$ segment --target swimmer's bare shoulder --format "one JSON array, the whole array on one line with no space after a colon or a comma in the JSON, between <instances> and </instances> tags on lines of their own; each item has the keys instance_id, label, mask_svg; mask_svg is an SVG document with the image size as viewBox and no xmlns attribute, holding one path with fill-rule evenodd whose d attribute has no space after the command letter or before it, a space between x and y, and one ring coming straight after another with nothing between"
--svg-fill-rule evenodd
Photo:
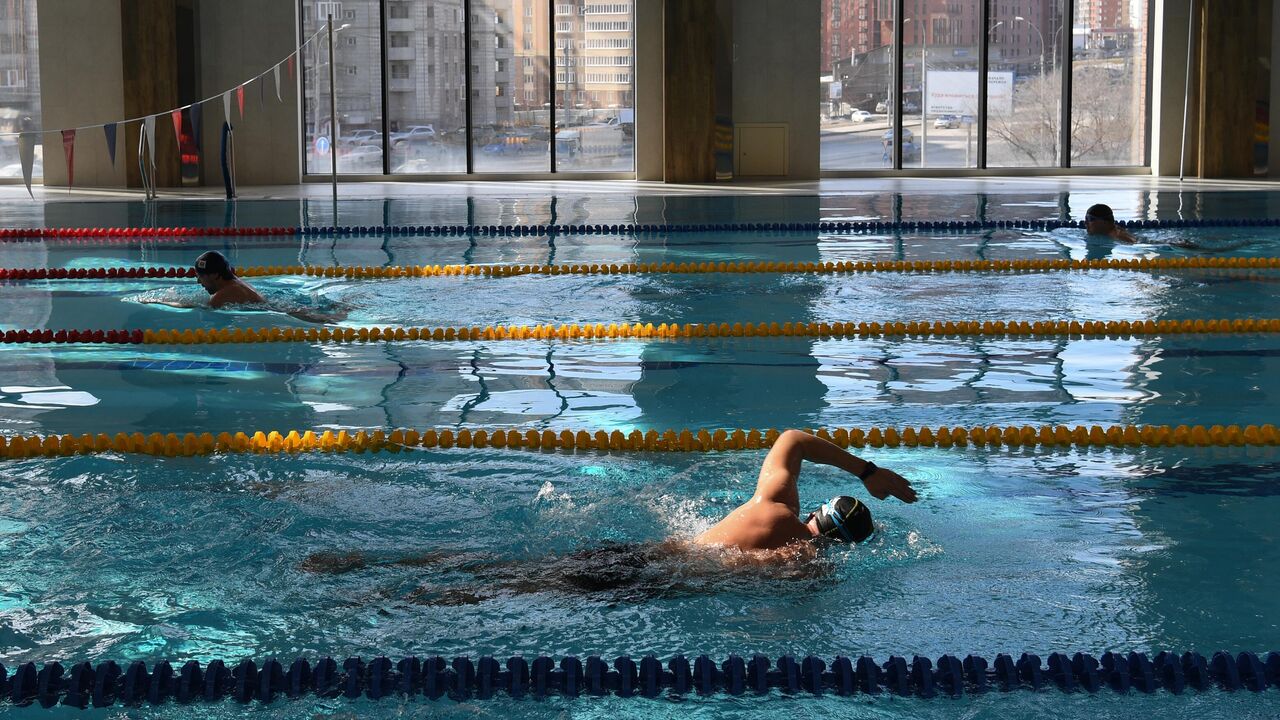
<instances>
[{"instance_id":1,"label":"swimmer's bare shoulder","mask_svg":"<svg viewBox=\"0 0 1280 720\"><path fill-rule=\"evenodd\" d=\"M214 294L210 301L210 307L219 308L231 304L245 304L262 303L266 300L255 290L244 282L238 280Z\"/></svg>"}]
</instances>

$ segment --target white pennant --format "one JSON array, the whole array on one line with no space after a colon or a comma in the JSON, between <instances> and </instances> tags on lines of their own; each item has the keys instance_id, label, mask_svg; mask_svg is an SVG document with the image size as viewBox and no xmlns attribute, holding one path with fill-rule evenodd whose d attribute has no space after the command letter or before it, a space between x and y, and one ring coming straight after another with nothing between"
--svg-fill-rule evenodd
<instances>
[{"instance_id":1,"label":"white pennant","mask_svg":"<svg viewBox=\"0 0 1280 720\"><path fill-rule=\"evenodd\" d=\"M281 79L280 66L278 63L273 69L275 85L275 89L278 101L282 101L281 94Z\"/></svg>"},{"instance_id":2,"label":"white pennant","mask_svg":"<svg viewBox=\"0 0 1280 720\"><path fill-rule=\"evenodd\" d=\"M34 159L34 152L37 135L36 133L20 133L18 140L18 146L23 179L30 196L34 198L32 191L32 178Z\"/></svg>"},{"instance_id":3,"label":"white pennant","mask_svg":"<svg viewBox=\"0 0 1280 720\"><path fill-rule=\"evenodd\" d=\"M226 125L231 125L231 91L228 91L223 94L223 101L225 121Z\"/></svg>"}]
</instances>

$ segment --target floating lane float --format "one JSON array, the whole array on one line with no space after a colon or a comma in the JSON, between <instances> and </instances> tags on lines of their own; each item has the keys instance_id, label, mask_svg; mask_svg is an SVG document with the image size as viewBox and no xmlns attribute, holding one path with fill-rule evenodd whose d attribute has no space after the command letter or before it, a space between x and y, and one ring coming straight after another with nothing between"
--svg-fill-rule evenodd
<instances>
[{"instance_id":1,"label":"floating lane float","mask_svg":"<svg viewBox=\"0 0 1280 720\"><path fill-rule=\"evenodd\" d=\"M1188 690L1206 692L1214 690L1263 692L1280 684L1280 653L1216 652L1209 659L1198 653L1161 651L1153 659L1140 652L1108 652L1096 658L1089 653L1050 653L1046 666L1037 654L997 655L991 663L985 657L942 655L935 664L927 657L890 656L883 664L868 656L832 658L781 656L775 662L762 655L730 655L722 663L702 654L691 660L680 654L664 663L651 654L636 661L626 654L609 661L599 656L561 658L512 656L501 662L493 657L406 657L394 662L383 655L367 662L361 657L277 660L226 662L218 658L203 665L198 661L118 664L114 661L20 664L10 673L0 664L0 702L18 706L98 708L116 705L213 703L226 701L270 703L277 698L414 698L461 701L486 700L499 695L513 698L584 697L656 698L665 695L765 695L775 690L788 695L880 696L889 695L927 699L993 694L996 699L1016 690L1078 692L1152 693L1163 690L1180 697Z\"/></svg>"},{"instance_id":2,"label":"floating lane float","mask_svg":"<svg viewBox=\"0 0 1280 720\"><path fill-rule=\"evenodd\" d=\"M99 243L105 240L131 243L159 239L170 240L195 237L364 236L387 235L422 236L494 236L633 235L723 232L742 233L780 233L811 232L829 234L849 234L893 232L960 233L989 230L1051 231L1063 228L1084 228L1083 220L887 220L730 223L629 223L607 224L485 225L411 225L321 226L223 227L154 227L0 228L0 241L76 242ZM1137 230L1219 227L1280 227L1280 218L1209 218L1205 219L1167 219L1118 221L1117 226Z\"/></svg>"},{"instance_id":3,"label":"floating lane float","mask_svg":"<svg viewBox=\"0 0 1280 720\"><path fill-rule=\"evenodd\" d=\"M453 342L457 341L600 340L682 340L708 338L771 337L852 338L907 337L922 338L974 337L1073 338L1117 338L1213 334L1268 334L1280 332L1280 319L1251 319L1110 321L941 321L817 323L663 323L555 324L470 327L360 327L226 329L146 330L7 330L0 334L0 344L82 344L117 343L166 345L281 343Z\"/></svg>"},{"instance_id":4,"label":"floating lane float","mask_svg":"<svg viewBox=\"0 0 1280 720\"><path fill-rule=\"evenodd\" d=\"M777 429L714 429L623 430L484 428L443 428L435 429L276 431L169 434L112 432L56 435L0 436L0 458L18 459L111 453L185 457L225 453L263 454L399 452L416 449L486 448L505 450L644 452L722 452L766 449L781 435ZM1280 444L1280 433L1274 424L1238 426L1092 425L887 427L819 429L811 432L843 448L951 448L1064 449L1164 447L1270 447Z\"/></svg>"},{"instance_id":5,"label":"floating lane float","mask_svg":"<svg viewBox=\"0 0 1280 720\"><path fill-rule=\"evenodd\" d=\"M1280 269L1280 257L1192 257L1188 258L1114 258L1090 260L1048 259L784 262L778 261L508 265L341 266L253 266L237 268L236 273L243 277L298 276L355 279L378 279L464 277L498 278L535 275L724 274L854 274L877 273L1038 273L1097 270L1148 271L1203 269L1226 270L1255 270ZM189 267L59 268L0 269L0 281L156 278L161 279L195 277L194 269Z\"/></svg>"}]
</instances>

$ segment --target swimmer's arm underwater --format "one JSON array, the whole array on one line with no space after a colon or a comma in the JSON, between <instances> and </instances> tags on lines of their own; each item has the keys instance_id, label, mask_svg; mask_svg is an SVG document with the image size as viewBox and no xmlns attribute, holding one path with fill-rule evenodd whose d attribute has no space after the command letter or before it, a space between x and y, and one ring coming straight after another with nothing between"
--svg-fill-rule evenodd
<instances>
[{"instance_id":1,"label":"swimmer's arm underwater","mask_svg":"<svg viewBox=\"0 0 1280 720\"><path fill-rule=\"evenodd\" d=\"M796 430L786 430L775 442L762 466L756 490L756 497L783 503L798 514L800 510L797 482L803 460L836 467L856 476L863 474L870 464L835 445L818 437ZM906 503L916 502L917 496L909 482L893 471L878 467L863 482L870 495L882 500L891 495Z\"/></svg>"}]
</instances>

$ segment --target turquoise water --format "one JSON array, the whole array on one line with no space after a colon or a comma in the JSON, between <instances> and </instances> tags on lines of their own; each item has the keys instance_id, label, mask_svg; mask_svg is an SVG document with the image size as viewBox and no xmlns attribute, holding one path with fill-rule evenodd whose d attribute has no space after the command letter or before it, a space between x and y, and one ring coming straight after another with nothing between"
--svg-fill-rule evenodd
<instances>
[{"instance_id":1,"label":"turquoise water","mask_svg":"<svg viewBox=\"0 0 1280 720\"><path fill-rule=\"evenodd\" d=\"M108 455L7 462L0 485L0 662L365 655L710 654L922 655L1125 650L1268 650L1278 648L1275 516L1280 510L1280 451L1219 448L1074 451L868 450L866 456L914 480L922 495L916 505L871 501L879 531L868 545L828 553L811 574L699 574L694 560L640 595L511 589L511 576L542 578L560 557L607 542L646 542L693 536L751 495L761 454L668 455L457 450L341 456L158 458ZM673 342L501 342L171 347L0 346L0 432L6 434L418 427L669 428L913 425L1273 422L1280 391L1280 340L1268 336L1072 340L747 338ZM345 325L472 325L547 322L675 322L1274 317L1277 273L1091 271L1029 275L668 275L370 280L267 278L253 281L278 309L348 307ZM1280 254L1280 232L1208 228L1146 234L1138 247L1085 241L1079 232L856 236L710 234L651 237L245 239L231 246L201 240L92 247L31 243L0 245L0 267L83 267L186 264L203 249L221 248L238 264L539 263L1167 256ZM809 698L439 702L301 700L250 711L295 716L358 714L751 716L788 712L877 717L1274 716L1272 693L1064 697L1055 692L947 700ZM194 283L160 279L0 283L0 329L306 326L283 312L168 308L141 299L202 299ZM856 488L836 470L810 466L800 479L803 506ZM901 198L897 205L949 219L976 200ZM1056 217L1058 197L1008 199L1010 217ZM361 552L367 567L342 573L314 572L316 555ZM603 222L637 210L594 198L561 202ZM874 202L819 198L823 220L876 208ZM230 717L247 711L229 704L186 712ZM537 211L512 212L512 222L543 222ZM721 218L714 203L689 214Z\"/></svg>"}]
</instances>

